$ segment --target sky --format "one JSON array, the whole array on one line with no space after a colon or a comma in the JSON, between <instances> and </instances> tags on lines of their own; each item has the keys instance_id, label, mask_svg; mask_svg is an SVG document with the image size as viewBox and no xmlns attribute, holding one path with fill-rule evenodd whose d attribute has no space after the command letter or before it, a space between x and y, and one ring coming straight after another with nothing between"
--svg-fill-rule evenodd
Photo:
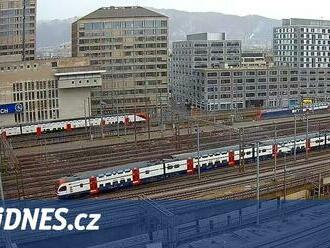
<instances>
[{"instance_id":1,"label":"sky","mask_svg":"<svg viewBox=\"0 0 330 248\"><path fill-rule=\"evenodd\" d=\"M206 12L211 11L242 16L247 15L261 15L267 17L279 19L293 17L302 18L325 19L330 19L330 1L328 0L269 0L183 0L37 0L38 4L38 9L37 16L38 20L64 19L74 17L81 17L100 7L109 6L126 6L135 5L158 8L168 8L196 12Z\"/></svg>"}]
</instances>

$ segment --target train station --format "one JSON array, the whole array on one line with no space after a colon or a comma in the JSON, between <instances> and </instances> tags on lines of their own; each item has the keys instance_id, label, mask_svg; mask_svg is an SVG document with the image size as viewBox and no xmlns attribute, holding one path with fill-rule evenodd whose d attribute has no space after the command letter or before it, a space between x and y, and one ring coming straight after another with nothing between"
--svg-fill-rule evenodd
<instances>
[{"instance_id":1,"label":"train station","mask_svg":"<svg viewBox=\"0 0 330 248\"><path fill-rule=\"evenodd\" d=\"M272 3L267 3L277 19L265 18L268 8L258 5L265 13L242 13L238 16L222 14L222 2L214 5L207 0L194 12L184 4L171 3L176 10L153 0L152 7L130 6L104 6L96 1L69 0L0 0L0 248L61 248L179 248L330 247L330 156L330 21L324 19L288 18L287 13ZM286 9L293 15L301 16L301 10L286 3ZM324 7L317 10L330 17L326 11L330 5L323 3ZM309 4L311 18L315 16L313 4ZM243 7L246 1L237 0ZM190 1L191 8L197 5Z\"/></svg>"}]
</instances>

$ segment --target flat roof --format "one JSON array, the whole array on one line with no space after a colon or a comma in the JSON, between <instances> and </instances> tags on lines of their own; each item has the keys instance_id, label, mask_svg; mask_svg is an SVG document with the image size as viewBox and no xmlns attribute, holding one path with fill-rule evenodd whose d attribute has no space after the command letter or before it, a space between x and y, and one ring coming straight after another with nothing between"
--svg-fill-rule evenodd
<instances>
[{"instance_id":1,"label":"flat roof","mask_svg":"<svg viewBox=\"0 0 330 248\"><path fill-rule=\"evenodd\" d=\"M330 20L326 20L310 19L295 18L291 18L289 19L283 19L282 22L282 26L313 26L326 27L330 27Z\"/></svg>"},{"instance_id":2,"label":"flat roof","mask_svg":"<svg viewBox=\"0 0 330 248\"><path fill-rule=\"evenodd\" d=\"M89 74L99 74L107 72L104 70L98 70L96 71L78 71L78 72L76 71L70 72L56 73L53 75L58 76L63 76L74 75Z\"/></svg>"},{"instance_id":3,"label":"flat roof","mask_svg":"<svg viewBox=\"0 0 330 248\"><path fill-rule=\"evenodd\" d=\"M116 7L113 6L109 7L104 7L100 8L93 12L81 18L80 20L96 19L117 18L129 18L148 17L163 17L167 18L168 17L164 15L149 9L138 6L120 7Z\"/></svg>"}]
</instances>

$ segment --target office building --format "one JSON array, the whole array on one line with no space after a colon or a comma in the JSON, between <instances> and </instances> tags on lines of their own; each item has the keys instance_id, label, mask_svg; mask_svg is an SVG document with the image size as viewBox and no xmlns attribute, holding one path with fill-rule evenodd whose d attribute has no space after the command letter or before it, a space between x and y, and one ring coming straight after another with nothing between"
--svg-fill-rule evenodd
<instances>
[{"instance_id":1,"label":"office building","mask_svg":"<svg viewBox=\"0 0 330 248\"><path fill-rule=\"evenodd\" d=\"M241 42L238 40L226 40L226 35L223 33L202 33L198 34L187 35L187 41L182 41L174 42L171 60L170 73L170 86L172 97L176 102L195 105L197 104L198 95L202 88L192 80L197 69L202 68L226 68L239 67L241 62Z\"/></svg>"},{"instance_id":2,"label":"office building","mask_svg":"<svg viewBox=\"0 0 330 248\"><path fill-rule=\"evenodd\" d=\"M1 0L0 3L0 57L3 56L20 55L21 60L33 60L35 57L36 35L36 0Z\"/></svg>"},{"instance_id":3,"label":"office building","mask_svg":"<svg viewBox=\"0 0 330 248\"><path fill-rule=\"evenodd\" d=\"M242 52L241 57L241 66L246 68L253 67L265 67L269 66L268 59L267 61L266 54L263 52L256 52L252 51L250 52Z\"/></svg>"},{"instance_id":4,"label":"office building","mask_svg":"<svg viewBox=\"0 0 330 248\"><path fill-rule=\"evenodd\" d=\"M273 43L274 57L275 65L280 66L287 66L295 68L326 68L330 67L330 21L324 20L294 19L284 19L282 22L282 27L275 27L273 35L274 36Z\"/></svg>"},{"instance_id":5,"label":"office building","mask_svg":"<svg viewBox=\"0 0 330 248\"><path fill-rule=\"evenodd\" d=\"M66 58L64 59L40 60L28 61L4 62L0 63L0 83L1 87L0 94L0 109L11 109L11 111L7 110L0 113L0 126L12 126L12 125L68 119L83 118L87 110L88 101L91 97L92 91L96 88L101 88L103 71L91 65L88 58ZM14 108L17 104L21 107L18 111Z\"/></svg>"},{"instance_id":6,"label":"office building","mask_svg":"<svg viewBox=\"0 0 330 248\"><path fill-rule=\"evenodd\" d=\"M94 92L92 105L93 109L93 113L100 114L101 110L100 105L103 109L103 113L144 111L153 112L159 111L160 108L167 105L168 93L168 17L148 9L140 7L106 7L97 10L76 21L72 26L72 56L89 57L92 65L96 65L107 71L103 76L103 84L102 91Z\"/></svg>"},{"instance_id":7,"label":"office building","mask_svg":"<svg viewBox=\"0 0 330 248\"><path fill-rule=\"evenodd\" d=\"M176 97L187 99L186 94L194 97L193 102L195 107L209 111L220 110L228 110L250 108L270 108L287 107L290 101L302 102L300 101L306 98L311 99L315 102L326 102L330 100L330 68L325 69L319 68L294 69L285 67L249 68L244 68L230 68L226 69L216 68L204 68L196 69L190 77L190 80L198 91L194 91L194 88L188 88L193 92L188 92L183 94L179 91L176 91Z\"/></svg>"}]
</instances>

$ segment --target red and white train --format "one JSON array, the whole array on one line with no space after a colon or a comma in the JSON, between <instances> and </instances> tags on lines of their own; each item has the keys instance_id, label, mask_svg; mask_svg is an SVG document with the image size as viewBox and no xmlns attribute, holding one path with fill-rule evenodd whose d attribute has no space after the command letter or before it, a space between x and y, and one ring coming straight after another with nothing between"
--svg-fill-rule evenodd
<instances>
[{"instance_id":1,"label":"red and white train","mask_svg":"<svg viewBox=\"0 0 330 248\"><path fill-rule=\"evenodd\" d=\"M72 129L76 129L83 128L91 126L101 126L101 117L88 119L83 118L77 119L56 121L52 122L38 123L27 125L21 125L12 127L8 127L0 128L0 133L6 136L17 136L27 134L35 134L40 136L43 132L44 133L59 131L64 130L71 131ZM128 125L135 122L139 123L143 123L147 120L141 115L127 114L128 115L112 116L104 116L102 125L113 125L118 123Z\"/></svg>"},{"instance_id":2,"label":"red and white train","mask_svg":"<svg viewBox=\"0 0 330 248\"><path fill-rule=\"evenodd\" d=\"M171 176L182 174L191 175L195 173L198 166L198 161L197 152L176 155L169 159L158 161L133 163L128 165L80 173L72 176L63 177L56 182L56 193L59 198L68 198L77 197L88 194L97 194L110 191L119 188L136 186L154 181L163 180ZM239 145L203 151L200 152L200 164L202 172L207 170L229 166L235 166L239 160ZM259 155L261 160L270 159L276 155L292 154L294 149L294 137L278 139L276 146L272 140L263 141L259 148ZM317 148L323 148L330 147L330 133L323 134L315 133L309 135L308 141L305 136L296 136L296 148L297 152L301 152ZM256 147L252 145L244 150L246 162L250 162L255 160L257 155Z\"/></svg>"}]
</instances>

